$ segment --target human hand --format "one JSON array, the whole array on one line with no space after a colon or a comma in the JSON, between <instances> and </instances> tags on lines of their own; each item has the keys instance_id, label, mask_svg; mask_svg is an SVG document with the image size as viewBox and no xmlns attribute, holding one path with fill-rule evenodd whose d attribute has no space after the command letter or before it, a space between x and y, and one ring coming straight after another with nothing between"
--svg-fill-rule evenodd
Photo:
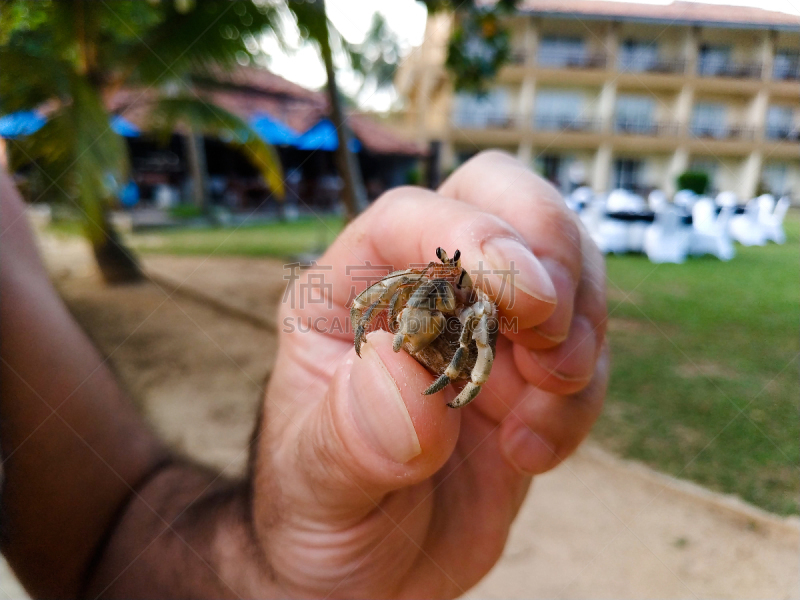
<instances>
[{"instance_id":1,"label":"human hand","mask_svg":"<svg viewBox=\"0 0 800 600\"><path fill-rule=\"evenodd\" d=\"M337 597L456 597L482 578L500 557L511 525L527 492L532 475L548 471L571 453L587 434L602 407L609 371L608 351L605 342L605 271L600 253L554 189L514 159L500 152L480 153L454 173L437 192L403 187L386 193L342 233L318 263L333 269L305 271L295 285L297 303L283 305L278 326L295 329L280 335L280 350L265 399L265 413L253 465L253 518L258 543L271 570L271 578L286 595ZM516 331L505 331L498 341L492 374L474 403L458 411L445 406L456 394L450 387L430 397L422 394L435 378L405 352L393 353L391 334L381 331L370 333L359 360L354 351L352 329L346 327L351 290L366 287L353 281L364 271L347 273L347 265L392 265L394 270L432 260L439 245L450 253L459 248L465 270L516 268L513 290L496 275L487 275L483 285L507 322L516 322ZM324 274L329 302L300 304L302 291Z\"/></svg>"}]
</instances>

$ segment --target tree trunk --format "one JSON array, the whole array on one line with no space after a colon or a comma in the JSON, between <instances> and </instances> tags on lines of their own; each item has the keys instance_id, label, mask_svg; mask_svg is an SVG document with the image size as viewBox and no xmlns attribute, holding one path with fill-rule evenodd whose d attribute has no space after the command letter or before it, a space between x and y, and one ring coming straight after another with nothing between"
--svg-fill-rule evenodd
<instances>
[{"instance_id":1,"label":"tree trunk","mask_svg":"<svg viewBox=\"0 0 800 600\"><path fill-rule=\"evenodd\" d=\"M144 277L137 259L133 252L127 248L110 221L106 210L102 210L102 220L100 224L102 235L90 235L93 248L93 252L102 276L105 282L111 284L134 283L142 281Z\"/></svg>"},{"instance_id":2,"label":"tree trunk","mask_svg":"<svg viewBox=\"0 0 800 600\"><path fill-rule=\"evenodd\" d=\"M351 221L368 206L368 202L357 158L350 150L350 143L351 137L343 111L336 81L329 36L326 23L326 32L325 39L320 40L321 53L324 61L327 77L327 89L331 110L330 118L337 132L338 144L335 155L338 170L343 180L343 201L345 206L347 222Z\"/></svg>"},{"instance_id":3,"label":"tree trunk","mask_svg":"<svg viewBox=\"0 0 800 600\"><path fill-rule=\"evenodd\" d=\"M190 175L192 182L192 190L193 202L198 209L204 214L208 213L207 182L207 169L205 149L203 136L190 131L184 138L187 159Z\"/></svg>"}]
</instances>

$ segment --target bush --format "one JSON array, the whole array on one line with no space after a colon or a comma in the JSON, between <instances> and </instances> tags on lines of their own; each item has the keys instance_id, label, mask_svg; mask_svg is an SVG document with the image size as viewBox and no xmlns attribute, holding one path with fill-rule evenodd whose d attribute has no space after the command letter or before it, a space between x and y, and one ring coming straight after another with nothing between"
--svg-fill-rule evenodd
<instances>
[{"instance_id":1,"label":"bush","mask_svg":"<svg viewBox=\"0 0 800 600\"><path fill-rule=\"evenodd\" d=\"M709 187L710 179L708 174L702 171L687 171L678 176L677 181L677 186L678 190L690 190L699 195L704 194Z\"/></svg>"},{"instance_id":2,"label":"bush","mask_svg":"<svg viewBox=\"0 0 800 600\"><path fill-rule=\"evenodd\" d=\"M171 217L179 219L190 219L204 216L203 210L193 204L180 204L170 208L169 213Z\"/></svg>"}]
</instances>

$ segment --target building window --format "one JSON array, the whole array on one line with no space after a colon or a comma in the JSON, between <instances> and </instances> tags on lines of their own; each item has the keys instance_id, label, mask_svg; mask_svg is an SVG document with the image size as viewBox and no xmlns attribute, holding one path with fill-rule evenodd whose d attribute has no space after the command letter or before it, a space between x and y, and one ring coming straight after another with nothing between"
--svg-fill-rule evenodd
<instances>
[{"instance_id":1,"label":"building window","mask_svg":"<svg viewBox=\"0 0 800 600\"><path fill-rule=\"evenodd\" d=\"M640 95L622 95L617 98L616 108L615 123L616 130L621 132L642 133L651 133L654 128L653 114L654 114L655 103L652 97Z\"/></svg>"},{"instance_id":2,"label":"building window","mask_svg":"<svg viewBox=\"0 0 800 600\"><path fill-rule=\"evenodd\" d=\"M700 75L709 76L723 75L727 72L729 68L731 49L727 46L713 46L704 44L700 47L698 63L698 71Z\"/></svg>"},{"instance_id":3,"label":"building window","mask_svg":"<svg viewBox=\"0 0 800 600\"><path fill-rule=\"evenodd\" d=\"M553 184L560 189L562 182L561 180L562 162L560 155L546 154L541 157L540 162L540 170L541 174L545 179Z\"/></svg>"},{"instance_id":4,"label":"building window","mask_svg":"<svg viewBox=\"0 0 800 600\"><path fill-rule=\"evenodd\" d=\"M657 46L653 43L647 42L639 42L632 40L625 40L619 49L618 66L619 70L623 71L640 72L650 71L655 69L659 63Z\"/></svg>"},{"instance_id":5,"label":"building window","mask_svg":"<svg viewBox=\"0 0 800 600\"><path fill-rule=\"evenodd\" d=\"M766 124L766 134L768 139L790 139L795 136L794 125L794 112L791 106L770 106L767 113Z\"/></svg>"},{"instance_id":6,"label":"building window","mask_svg":"<svg viewBox=\"0 0 800 600\"><path fill-rule=\"evenodd\" d=\"M781 196L788 195L790 191L788 181L788 168L786 163L768 163L763 167L762 174L762 179L763 187L770 193L776 196Z\"/></svg>"},{"instance_id":7,"label":"building window","mask_svg":"<svg viewBox=\"0 0 800 600\"><path fill-rule=\"evenodd\" d=\"M782 50L776 53L773 65L773 78L779 80L800 79L800 51Z\"/></svg>"},{"instance_id":8,"label":"building window","mask_svg":"<svg viewBox=\"0 0 800 600\"><path fill-rule=\"evenodd\" d=\"M541 130L569 130L582 129L586 122L582 115L584 99L583 95L579 92L560 90L540 90L536 96L534 118L534 128Z\"/></svg>"},{"instance_id":9,"label":"building window","mask_svg":"<svg viewBox=\"0 0 800 600\"><path fill-rule=\"evenodd\" d=\"M614 168L614 185L615 189L623 189L633 191L640 189L640 179L642 168L642 161L637 159L626 159L615 159Z\"/></svg>"},{"instance_id":10,"label":"building window","mask_svg":"<svg viewBox=\"0 0 800 600\"><path fill-rule=\"evenodd\" d=\"M726 118L726 108L724 104L718 103L699 103L694 106L691 123L691 130L692 134L698 137L707 137L722 138L727 135Z\"/></svg>"},{"instance_id":11,"label":"building window","mask_svg":"<svg viewBox=\"0 0 800 600\"><path fill-rule=\"evenodd\" d=\"M455 98L455 109L453 113L453 122L456 127L473 128L504 127L510 126L511 122L509 107L509 95L507 90L502 88L494 88L484 95L479 95L464 93L457 94Z\"/></svg>"},{"instance_id":12,"label":"building window","mask_svg":"<svg viewBox=\"0 0 800 600\"><path fill-rule=\"evenodd\" d=\"M587 61L587 52L584 40L577 38L553 37L543 37L539 43L537 54L537 63L542 66L562 68L572 66L584 66Z\"/></svg>"}]
</instances>

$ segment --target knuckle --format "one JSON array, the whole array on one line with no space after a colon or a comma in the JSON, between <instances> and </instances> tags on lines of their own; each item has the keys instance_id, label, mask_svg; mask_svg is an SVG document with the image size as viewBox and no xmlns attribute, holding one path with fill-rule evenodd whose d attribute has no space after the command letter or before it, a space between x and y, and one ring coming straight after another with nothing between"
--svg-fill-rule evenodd
<instances>
[{"instance_id":1,"label":"knuckle","mask_svg":"<svg viewBox=\"0 0 800 600\"><path fill-rule=\"evenodd\" d=\"M396 206L397 203L407 201L419 194L419 188L408 185L403 185L391 189L381 194L373 203L374 210L384 210L388 206Z\"/></svg>"}]
</instances>

